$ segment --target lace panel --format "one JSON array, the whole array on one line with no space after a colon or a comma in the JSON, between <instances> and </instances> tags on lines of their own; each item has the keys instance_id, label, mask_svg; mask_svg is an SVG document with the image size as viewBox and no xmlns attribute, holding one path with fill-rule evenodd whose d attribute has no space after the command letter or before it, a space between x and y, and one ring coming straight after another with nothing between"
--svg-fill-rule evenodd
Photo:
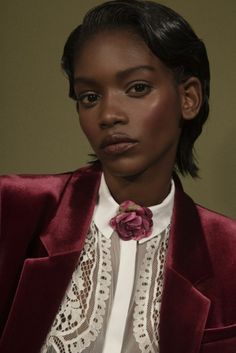
<instances>
[{"instance_id":1,"label":"lace panel","mask_svg":"<svg viewBox=\"0 0 236 353\"><path fill-rule=\"evenodd\" d=\"M62 353L76 353L81 352L91 344L98 336L101 330L106 308L106 301L109 297L111 281L111 258L110 254L111 240L104 237L98 230L95 224L92 222L89 232L85 241L85 244L79 259L78 264L73 274L72 279L66 293L44 345L40 353L47 353L51 352ZM97 277L94 278L97 272Z\"/></svg>"},{"instance_id":2,"label":"lace panel","mask_svg":"<svg viewBox=\"0 0 236 353\"><path fill-rule=\"evenodd\" d=\"M147 242L146 251L140 270L140 274L137 283L137 288L135 294L135 304L133 318L133 333L140 350L143 353L155 353L159 352L159 322L161 298L163 283L163 276L165 257L167 249L168 243L169 228L161 235L154 238ZM154 288L150 285L154 282ZM151 328L149 319L151 316ZM153 301L153 295L155 296ZM149 316L150 309L151 311Z\"/></svg>"}]
</instances>

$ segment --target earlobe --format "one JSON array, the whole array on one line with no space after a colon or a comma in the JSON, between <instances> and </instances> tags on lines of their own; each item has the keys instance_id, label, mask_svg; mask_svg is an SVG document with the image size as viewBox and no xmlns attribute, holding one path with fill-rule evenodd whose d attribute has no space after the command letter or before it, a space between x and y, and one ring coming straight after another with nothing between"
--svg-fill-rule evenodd
<instances>
[{"instance_id":1,"label":"earlobe","mask_svg":"<svg viewBox=\"0 0 236 353\"><path fill-rule=\"evenodd\" d=\"M202 103L202 92L201 83L199 79L195 77L191 77L183 83L181 84L180 91L181 96L182 100L182 118L185 120L190 120L195 118L199 111L201 107Z\"/></svg>"}]
</instances>

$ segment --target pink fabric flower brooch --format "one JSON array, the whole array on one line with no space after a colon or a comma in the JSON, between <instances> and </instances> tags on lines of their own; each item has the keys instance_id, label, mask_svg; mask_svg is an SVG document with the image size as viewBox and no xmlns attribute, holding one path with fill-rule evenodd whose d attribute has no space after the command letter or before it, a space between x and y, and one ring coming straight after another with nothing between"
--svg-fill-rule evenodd
<instances>
[{"instance_id":1,"label":"pink fabric flower brooch","mask_svg":"<svg viewBox=\"0 0 236 353\"><path fill-rule=\"evenodd\" d=\"M151 235L153 224L152 218L153 214L152 214L151 210L146 207L142 207L136 204L132 201L128 200L120 204L119 210L117 215L111 219L109 223L112 228L116 231L121 239L126 240L131 240L129 239L138 240L147 237Z\"/></svg>"}]
</instances>

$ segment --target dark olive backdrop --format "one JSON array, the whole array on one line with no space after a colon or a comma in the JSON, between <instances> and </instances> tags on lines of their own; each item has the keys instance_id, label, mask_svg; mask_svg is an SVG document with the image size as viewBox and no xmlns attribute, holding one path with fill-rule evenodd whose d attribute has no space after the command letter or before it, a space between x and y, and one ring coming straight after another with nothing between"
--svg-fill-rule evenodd
<instances>
[{"instance_id":1,"label":"dark olive backdrop","mask_svg":"<svg viewBox=\"0 0 236 353\"><path fill-rule=\"evenodd\" d=\"M69 33L80 21L87 9L102 2L93 0L80 1L50 0L23 0L18 2L14 1L1 1L0 24L1 51L0 66L0 122L0 173L51 173L75 169L86 162L89 149L88 145L80 130L73 102L67 98L67 82L60 69L60 57L64 43ZM208 207L236 218L236 187L235 183L236 169L236 116L236 98L235 93L236 73L236 4L235 0L219 1L191 0L167 0L162 2L181 13L192 25L200 37L204 39L207 46L211 65L212 79L211 112L209 120L203 134L197 144L197 152L201 169L201 180L193 181L189 178L184 181L186 190L193 196L196 201Z\"/></svg>"}]
</instances>

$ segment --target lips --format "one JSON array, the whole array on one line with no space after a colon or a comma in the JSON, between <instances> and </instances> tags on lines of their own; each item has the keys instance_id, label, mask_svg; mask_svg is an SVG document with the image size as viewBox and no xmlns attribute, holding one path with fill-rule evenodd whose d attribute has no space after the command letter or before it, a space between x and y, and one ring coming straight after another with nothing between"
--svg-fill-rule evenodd
<instances>
[{"instance_id":1,"label":"lips","mask_svg":"<svg viewBox=\"0 0 236 353\"><path fill-rule=\"evenodd\" d=\"M121 133L115 133L117 134L108 135L103 139L101 144L100 147L105 153L110 154L120 154L125 152L132 148L137 144L137 140L132 139L132 138L125 134Z\"/></svg>"}]
</instances>

